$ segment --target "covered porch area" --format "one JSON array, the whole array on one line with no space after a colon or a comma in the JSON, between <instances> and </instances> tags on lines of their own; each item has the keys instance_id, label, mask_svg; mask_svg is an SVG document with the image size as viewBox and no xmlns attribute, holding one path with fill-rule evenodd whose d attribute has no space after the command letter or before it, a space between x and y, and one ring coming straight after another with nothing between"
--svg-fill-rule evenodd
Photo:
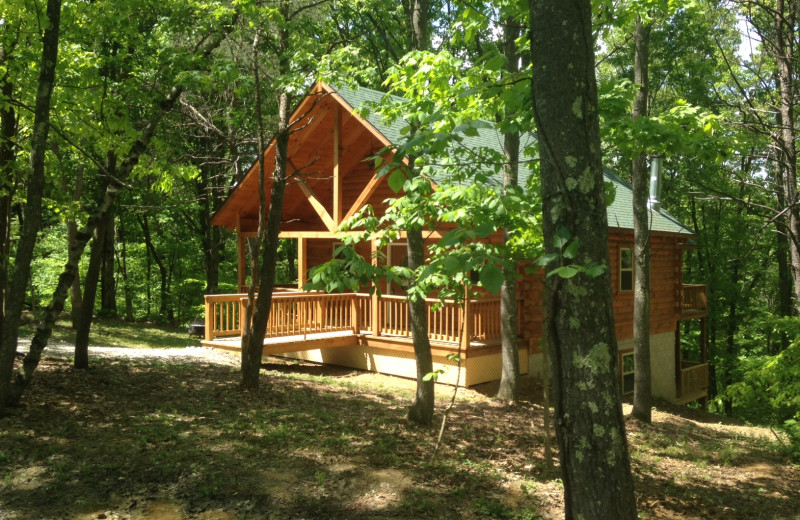
<instances>
[{"instance_id":1,"label":"covered porch area","mask_svg":"<svg viewBox=\"0 0 800 520\"><path fill-rule=\"evenodd\" d=\"M413 378L416 372L407 303L403 296L351 293L331 294L282 290L273 293L271 313L264 340L263 355L277 355L374 371ZM427 300L428 328L434 359L434 369L442 369L439 382L470 386L499 378L501 325L499 298L482 298L467 301L457 306L453 301ZM205 336L202 345L237 352L241 349L242 322L247 304L247 294L229 294L205 296ZM528 349L520 348L520 359L522 372L527 373ZM451 354L459 354L461 364L452 358Z\"/></svg>"},{"instance_id":2,"label":"covered porch area","mask_svg":"<svg viewBox=\"0 0 800 520\"><path fill-rule=\"evenodd\" d=\"M682 284L681 312L680 319L677 323L675 337L675 360L676 404L684 404L697 400L702 400L704 404L708 397L709 377L706 319L708 315L707 292L707 285L691 284ZM686 354L682 347L681 334L682 324L687 325L692 326L699 326L699 355L690 360L686 359Z\"/></svg>"}]
</instances>

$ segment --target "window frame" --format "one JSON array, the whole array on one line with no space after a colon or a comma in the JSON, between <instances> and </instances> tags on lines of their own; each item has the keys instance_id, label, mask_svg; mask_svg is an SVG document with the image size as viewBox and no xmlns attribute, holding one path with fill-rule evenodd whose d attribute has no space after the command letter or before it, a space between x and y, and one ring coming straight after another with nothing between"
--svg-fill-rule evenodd
<instances>
[{"instance_id":1,"label":"window frame","mask_svg":"<svg viewBox=\"0 0 800 520\"><path fill-rule=\"evenodd\" d=\"M634 264L633 249L622 247L619 250L619 272L618 270L619 278L619 292L632 292L634 289ZM624 266L624 263L625 251L629 259L629 267ZM624 282L629 279L630 287L626 288Z\"/></svg>"}]
</instances>

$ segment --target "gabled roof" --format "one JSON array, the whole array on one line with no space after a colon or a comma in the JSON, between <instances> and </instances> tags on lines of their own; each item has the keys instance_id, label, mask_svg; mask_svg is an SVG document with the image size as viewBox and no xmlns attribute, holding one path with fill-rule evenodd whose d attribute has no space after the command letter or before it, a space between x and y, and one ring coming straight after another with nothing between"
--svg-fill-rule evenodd
<instances>
[{"instance_id":1,"label":"gabled roof","mask_svg":"<svg viewBox=\"0 0 800 520\"><path fill-rule=\"evenodd\" d=\"M388 124L375 110L371 110L364 120L355 110L383 100L386 94L367 88L350 89L343 87L335 87L319 82L295 110L291 119L303 130L294 137L294 144L290 143L290 161L292 158L292 149L309 153L303 146L302 139L320 140L327 130L325 114L314 116L315 110L320 111L335 105L341 107L342 113L348 114L347 120L348 130L359 126L362 137L367 135L374 144L366 145L360 142L354 142L349 145L369 148L369 153L365 150L358 151L358 160L362 161L368 155L374 154L382 147L401 142L405 122L401 120ZM237 185L212 220L212 224L232 227L241 225L239 219L252 221L254 200L257 207L257 162L241 182ZM607 209L609 228L633 229L632 190L630 185L608 169L603 169L606 180L612 182L617 190L615 200ZM478 136L465 136L462 145L474 149L483 147L502 151L503 136L500 132L492 128L478 128ZM651 213L653 219L651 231L694 236L694 233L661 208ZM520 164L520 184L524 186L531 172L526 164ZM272 141L262 155L266 165L271 165L270 159L275 157ZM535 136L528 134L521 139L523 147L535 142ZM317 143L306 147L314 153L326 149ZM298 188L293 192L287 190L287 197L297 197ZM318 162L327 164L330 159L323 158ZM495 184L501 184L501 179L495 176ZM329 201L325 200L319 204L331 206ZM301 168L296 159L293 168ZM360 178L366 184L363 172ZM286 221L287 216L285 208L284 217Z\"/></svg>"},{"instance_id":2,"label":"gabled roof","mask_svg":"<svg viewBox=\"0 0 800 520\"><path fill-rule=\"evenodd\" d=\"M612 182L617 190L614 202L607 208L608 226L623 229L633 229L632 194L632 186L606 167L603 169L606 180ZM386 94L374 90L362 87L355 91L342 87L335 89L352 108L356 109L362 106L380 101ZM653 218L651 231L693 235L692 231L663 209L652 212ZM366 120L391 143L398 143L402 138L401 130L405 125L403 121L397 121L390 125L384 122L379 114L371 110ZM501 150L503 143L502 133L490 128L479 128L477 137L465 137L463 144L469 147L486 147ZM519 184L525 186L528 177L532 174L525 164L520 164ZM521 140L521 148L537 140L532 134L526 134ZM496 179L497 185L501 184L502 180Z\"/></svg>"}]
</instances>

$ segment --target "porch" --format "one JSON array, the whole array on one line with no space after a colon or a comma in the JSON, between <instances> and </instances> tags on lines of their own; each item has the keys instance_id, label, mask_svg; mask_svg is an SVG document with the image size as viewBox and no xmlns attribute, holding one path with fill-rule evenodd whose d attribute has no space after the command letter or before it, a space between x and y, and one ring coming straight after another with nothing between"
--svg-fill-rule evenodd
<instances>
[{"instance_id":1,"label":"porch","mask_svg":"<svg viewBox=\"0 0 800 520\"><path fill-rule=\"evenodd\" d=\"M384 295L380 298L363 293L325 294L283 290L273 293L271 313L264 339L263 355L280 355L349 366L409 377L413 377L413 346L408 314L408 305L403 296ZM460 351L461 373L458 377L459 383L469 386L497 378L492 366L499 365L501 330L499 298L470 299L460 306L451 300L426 299L428 331L436 368L457 367L457 362L447 357ZM205 346L239 352L247 299L245 293L205 296L205 339L201 342ZM527 372L528 350L520 347L520 357L523 373ZM455 368L439 379L443 382L455 383Z\"/></svg>"},{"instance_id":2,"label":"porch","mask_svg":"<svg viewBox=\"0 0 800 520\"><path fill-rule=\"evenodd\" d=\"M681 292L681 316L676 327L675 361L676 365L676 404L685 404L699 399L705 401L708 395L709 379L709 367L708 363L706 319L708 315L707 290L706 285L692 284L683 284ZM681 347L681 323L688 322L692 327L695 319L700 327L700 361L691 361L683 359L683 353Z\"/></svg>"}]
</instances>

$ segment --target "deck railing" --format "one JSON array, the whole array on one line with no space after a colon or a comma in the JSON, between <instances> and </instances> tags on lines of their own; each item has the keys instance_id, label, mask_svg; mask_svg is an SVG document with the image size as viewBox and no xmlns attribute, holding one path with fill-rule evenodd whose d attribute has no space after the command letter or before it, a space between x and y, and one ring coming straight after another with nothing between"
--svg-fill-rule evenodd
<instances>
[{"instance_id":1,"label":"deck railing","mask_svg":"<svg viewBox=\"0 0 800 520\"><path fill-rule=\"evenodd\" d=\"M273 296L271 313L265 337L281 337L314 333L352 330L355 334L364 331L374 331L381 335L411 337L407 303L403 296L384 296L378 300L377 316L373 315L371 295L349 293L339 294L275 292ZM241 323L246 311L247 297L241 294L206 295L206 341L219 337L242 335ZM429 336L434 341L458 342L463 332L464 309L450 300L443 303L435 299L426 299ZM499 299L470 300L467 308L470 318L468 332L470 341L485 341L501 338L501 328Z\"/></svg>"},{"instance_id":2,"label":"deck railing","mask_svg":"<svg viewBox=\"0 0 800 520\"><path fill-rule=\"evenodd\" d=\"M683 284L682 289L681 309L683 312L690 311L708 311L707 296L707 289L706 285L692 284Z\"/></svg>"},{"instance_id":3,"label":"deck railing","mask_svg":"<svg viewBox=\"0 0 800 520\"><path fill-rule=\"evenodd\" d=\"M703 390L707 390L709 383L708 363L700 363L685 361L681 361L681 370L680 387L678 391L679 396L689 396L697 393Z\"/></svg>"}]
</instances>

